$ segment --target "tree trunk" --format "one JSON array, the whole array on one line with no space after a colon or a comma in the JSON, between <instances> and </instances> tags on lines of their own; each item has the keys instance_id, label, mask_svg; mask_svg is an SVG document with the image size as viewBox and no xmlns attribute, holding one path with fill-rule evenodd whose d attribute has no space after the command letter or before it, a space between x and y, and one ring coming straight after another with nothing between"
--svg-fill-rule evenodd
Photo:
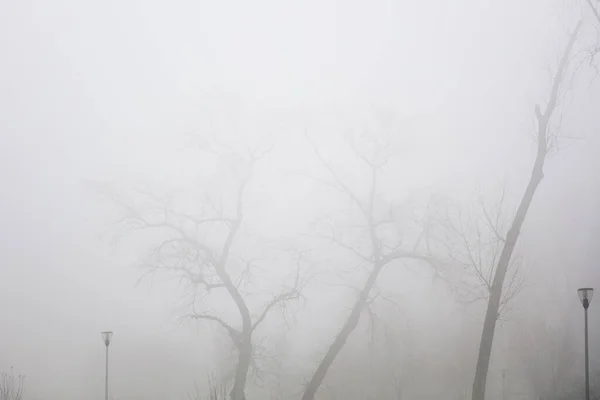
<instances>
[{"instance_id":1,"label":"tree trunk","mask_svg":"<svg viewBox=\"0 0 600 400\"><path fill-rule=\"evenodd\" d=\"M498 316L499 308L503 285L509 263L513 253L523 223L537 188L543 177L543 169L542 169L545 156L540 160L536 160L536 164L526 191L510 229L507 235L506 241L498 262L492 285L482 333L472 395L472 400L484 400L485 394L485 389L490 358L496 323Z\"/></svg>"},{"instance_id":2,"label":"tree trunk","mask_svg":"<svg viewBox=\"0 0 600 400\"><path fill-rule=\"evenodd\" d=\"M252 350L251 333L249 334L242 334L243 338L238 345L238 363L236 367L235 376L231 394L231 400L245 400L245 388L252 357Z\"/></svg>"},{"instance_id":3,"label":"tree trunk","mask_svg":"<svg viewBox=\"0 0 600 400\"><path fill-rule=\"evenodd\" d=\"M558 92L566 71L570 55L576 39L581 23L580 22L570 36L570 39L563 53L554 79L549 101L544 113L539 112L539 107L536 107L536 114L538 121L538 130L537 134L538 146L536 158L528 185L519 205L515 216L506 237L505 243L498 261L492 284L481 338L472 394L472 400L484 400L488 372L492 347L504 281L511 258L520 234L521 229L538 187L544 176L543 171L545 161L548 151L548 131L550 120L555 110L558 99Z\"/></svg>"},{"instance_id":4,"label":"tree trunk","mask_svg":"<svg viewBox=\"0 0 600 400\"><path fill-rule=\"evenodd\" d=\"M301 400L313 400L319 387L320 387L329 369L337 356L345 344L348 338L358 324L360 317L368 298L370 292L376 282L377 278L385 263L379 262L374 267L359 295L359 297L354 305L348 318L316 370L307 386Z\"/></svg>"}]
</instances>

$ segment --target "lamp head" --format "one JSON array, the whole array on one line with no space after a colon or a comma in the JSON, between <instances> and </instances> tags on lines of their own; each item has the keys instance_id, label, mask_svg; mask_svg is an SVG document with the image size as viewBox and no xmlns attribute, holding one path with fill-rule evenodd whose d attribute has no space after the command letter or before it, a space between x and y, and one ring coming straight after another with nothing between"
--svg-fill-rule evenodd
<instances>
[{"instance_id":1,"label":"lamp head","mask_svg":"<svg viewBox=\"0 0 600 400\"><path fill-rule=\"evenodd\" d=\"M108 347L111 341L113 333L112 331L106 331L101 333L104 344Z\"/></svg>"},{"instance_id":2,"label":"lamp head","mask_svg":"<svg viewBox=\"0 0 600 400\"><path fill-rule=\"evenodd\" d=\"M586 309L587 309L593 297L594 288L581 288L579 289L578 290L578 294L581 302L585 310Z\"/></svg>"}]
</instances>

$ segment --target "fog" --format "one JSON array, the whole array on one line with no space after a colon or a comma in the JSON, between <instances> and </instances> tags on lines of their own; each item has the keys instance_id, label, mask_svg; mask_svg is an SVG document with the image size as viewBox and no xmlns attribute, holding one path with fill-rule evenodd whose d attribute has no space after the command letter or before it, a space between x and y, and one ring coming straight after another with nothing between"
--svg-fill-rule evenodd
<instances>
[{"instance_id":1,"label":"fog","mask_svg":"<svg viewBox=\"0 0 600 400\"><path fill-rule=\"evenodd\" d=\"M600 286L600 178L600 103L595 60L588 62L584 53L595 45L600 27L583 1L332 1L132 1L6 1L0 3L0 179L3 189L0 199L1 250L0 255L0 370L25 375L25 400L90 399L104 397L105 349L99 332L115 331L110 348L110 399L185 399L195 386L205 391L207 373L227 375L232 368L230 340L225 330L210 321L186 319L190 290L164 272L139 280L148 270L141 265L153 238L119 231L119 207L106 193L135 201L137 189L176 199L192 211L204 190L233 190L229 181L220 179L225 163L200 148L215 138L236 148L270 145L272 150L256 164L244 204L244 224L236 243L236 256L257 257L268 247L279 249L256 280L252 309L258 310L294 273L293 257L282 249L293 247L312 250L307 260L315 274L301 301L267 319L259 331L261 344L275 357L261 364L269 373L262 381L250 374L246 388L247 399L301 398L302 389L344 322L363 279L353 255L333 243L314 238L314 223L326 216L351 223L356 216L346 196L319 181L328 175L314 149L341 169L340 175L353 189L365 194L369 177L343 139L345 134L388 135L396 159L381 182L382 202L411 200L415 210L423 210L432 195L450 198L462 207L476 206L480 195L494 204L504 187L509 213L515 211L530 176L535 154L535 104L546 104L559 57L577 20L583 16L584 22L560 100L560 151L550 156L517 246L526 274L513 308L497 324L488 379L488 399L531 398L553 381L546 367L559 339L567 343L572 358L564 385L580 385L583 374L583 312L575 289ZM468 398L471 388L485 310L485 301L463 304L449 271L421 264L387 266L378 279L378 290L395 301L376 304L379 317L394 328L396 352L363 317L326 378L318 399L387 398L381 353L401 365L404 399ZM600 308L595 301L590 307L590 373L600 377ZM240 319L229 298L216 295L206 305L234 325ZM371 385L384 387L379 394L367 393ZM209 238L218 242L221 232L216 230Z\"/></svg>"}]
</instances>

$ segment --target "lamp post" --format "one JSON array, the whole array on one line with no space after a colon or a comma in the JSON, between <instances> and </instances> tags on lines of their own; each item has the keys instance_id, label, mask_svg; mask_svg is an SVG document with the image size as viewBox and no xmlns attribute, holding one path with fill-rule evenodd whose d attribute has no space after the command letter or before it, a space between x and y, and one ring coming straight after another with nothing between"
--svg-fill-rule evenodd
<instances>
[{"instance_id":1,"label":"lamp post","mask_svg":"<svg viewBox=\"0 0 600 400\"><path fill-rule=\"evenodd\" d=\"M103 341L105 345L106 349L106 355L105 376L105 400L108 400L108 365L109 345L110 345L113 333L112 331L106 331L101 333Z\"/></svg>"},{"instance_id":2,"label":"lamp post","mask_svg":"<svg viewBox=\"0 0 600 400\"><path fill-rule=\"evenodd\" d=\"M506 369L503 369L502 372L502 400L506 400Z\"/></svg>"},{"instance_id":3,"label":"lamp post","mask_svg":"<svg viewBox=\"0 0 600 400\"><path fill-rule=\"evenodd\" d=\"M589 387L589 366L588 343L588 308L593 296L593 288L578 288L578 294L584 309L584 321L585 349L585 390L586 400L590 400Z\"/></svg>"}]
</instances>

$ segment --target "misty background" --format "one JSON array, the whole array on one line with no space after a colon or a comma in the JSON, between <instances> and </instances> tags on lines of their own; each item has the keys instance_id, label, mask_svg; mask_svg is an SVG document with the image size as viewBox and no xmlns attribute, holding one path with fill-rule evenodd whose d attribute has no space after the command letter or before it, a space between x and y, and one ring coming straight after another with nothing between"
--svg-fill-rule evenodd
<instances>
[{"instance_id":1,"label":"misty background","mask_svg":"<svg viewBox=\"0 0 600 400\"><path fill-rule=\"evenodd\" d=\"M182 398L217 365L227 351L222 344L224 333L204 322L182 321L181 288L164 277L138 282L144 271L135 264L144 246L128 240L113 244L114 207L91 188L94 182L108 182L121 188L143 186L160 193L179 193L211 174L210 162L198 157L193 136L210 133L241 144L267 136L275 145L255 175L248 214L254 238L294 240L324 210L336 209L336 196L295 173L317 169L306 135L335 152L340 132L384 129L398 138L401 159L393 178L398 183L391 196L403 197L418 191L441 193L467 203L480 193L493 198L504 181L513 209L527 181L534 154L534 104L545 101L553 70L570 29L585 10L576 1L333 1L137 1L5 1L0 4L0 170L0 223L2 235L0 258L0 369L26 375L26 398L32 400L101 398L104 384L104 351L100 331L115 331L111 349L111 397L116 400ZM498 328L494 351L504 354L490 369L490 392L499 391L499 371L509 366L525 335L517 329L528 321L542 320L568 332L582 369L582 311L575 289L584 286L600 288L600 212L600 136L599 89L594 70L584 63L561 104L566 136L578 137L548 161L544 178L525 225L519 248L527 263L526 287L519 296L517 310ZM416 359L430 367L414 368L415 379L429 380L434 365L455 359L456 338L461 338L467 371L475 361L483 304L463 307L445 282L434 278L431 268L398 268L382 279L381 287L398 295L402 311L397 316ZM286 345L300 379L307 378L315 358L325 350L354 294L346 288L329 284L330 277L311 287L290 332L273 336ZM590 306L592 371L600 369L599 305L597 301ZM579 50L595 40L596 28L589 20L580 39ZM514 378L512 385L525 393L530 387ZM363 351L357 338L356 353Z\"/></svg>"}]
</instances>

